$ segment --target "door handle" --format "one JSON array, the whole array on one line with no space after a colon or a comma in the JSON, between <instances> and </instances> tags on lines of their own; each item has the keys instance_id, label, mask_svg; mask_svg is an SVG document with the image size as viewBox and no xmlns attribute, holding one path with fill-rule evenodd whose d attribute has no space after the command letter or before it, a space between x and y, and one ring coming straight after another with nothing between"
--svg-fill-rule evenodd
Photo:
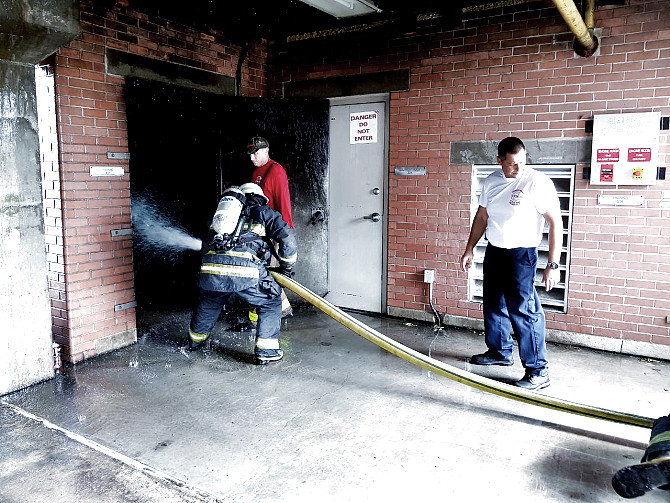
<instances>
[{"instance_id":1,"label":"door handle","mask_svg":"<svg viewBox=\"0 0 670 503\"><path fill-rule=\"evenodd\" d=\"M371 191L373 195L379 195L380 193L380 189L378 188L373 188L375 189L371 189L373 190Z\"/></svg>"},{"instance_id":2,"label":"door handle","mask_svg":"<svg viewBox=\"0 0 670 503\"><path fill-rule=\"evenodd\" d=\"M370 215L362 217L365 219L368 219L374 221L372 222L377 222L381 220L382 216L381 214L375 212Z\"/></svg>"},{"instance_id":3,"label":"door handle","mask_svg":"<svg viewBox=\"0 0 670 503\"><path fill-rule=\"evenodd\" d=\"M324 222L325 218L325 217L324 213L320 210L315 210L312 215L310 222L312 225L316 225L318 223Z\"/></svg>"}]
</instances>

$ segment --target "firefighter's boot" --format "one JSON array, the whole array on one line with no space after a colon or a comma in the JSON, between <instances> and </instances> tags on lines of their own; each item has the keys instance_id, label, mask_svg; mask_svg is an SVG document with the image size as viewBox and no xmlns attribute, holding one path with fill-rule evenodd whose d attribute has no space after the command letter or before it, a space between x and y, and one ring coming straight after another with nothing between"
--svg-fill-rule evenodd
<instances>
[{"instance_id":1,"label":"firefighter's boot","mask_svg":"<svg viewBox=\"0 0 670 503\"><path fill-rule=\"evenodd\" d=\"M187 348L187 350L192 352L197 351L203 347L207 341L209 337L209 333L204 334L195 332L191 329L189 329L189 342Z\"/></svg>"},{"instance_id":2,"label":"firefighter's boot","mask_svg":"<svg viewBox=\"0 0 670 503\"><path fill-rule=\"evenodd\" d=\"M283 352L279 347L279 342L278 338L257 338L255 348L255 363L258 365L265 365L269 363L281 360L283 356Z\"/></svg>"},{"instance_id":3,"label":"firefighter's boot","mask_svg":"<svg viewBox=\"0 0 670 503\"><path fill-rule=\"evenodd\" d=\"M625 498L634 498L640 496L653 489L670 490L670 415L656 418L653 424L650 440L640 464L630 466L623 468L616 473L612 479L612 486L618 494Z\"/></svg>"},{"instance_id":4,"label":"firefighter's boot","mask_svg":"<svg viewBox=\"0 0 670 503\"><path fill-rule=\"evenodd\" d=\"M293 309L288 298L287 297L285 292L282 288L281 293L281 298L282 302L281 307L282 311L281 316L282 319L286 319L293 316Z\"/></svg>"},{"instance_id":5,"label":"firefighter's boot","mask_svg":"<svg viewBox=\"0 0 670 503\"><path fill-rule=\"evenodd\" d=\"M670 490L670 451L659 453L663 455L648 461L623 468L616 473L612 479L612 486L619 495L625 498L633 498L641 496L653 489L659 489Z\"/></svg>"},{"instance_id":6,"label":"firefighter's boot","mask_svg":"<svg viewBox=\"0 0 670 503\"><path fill-rule=\"evenodd\" d=\"M231 326L230 330L234 332L252 332L256 331L258 316L254 308L249 310L248 314L248 318L241 321L235 325Z\"/></svg>"}]
</instances>

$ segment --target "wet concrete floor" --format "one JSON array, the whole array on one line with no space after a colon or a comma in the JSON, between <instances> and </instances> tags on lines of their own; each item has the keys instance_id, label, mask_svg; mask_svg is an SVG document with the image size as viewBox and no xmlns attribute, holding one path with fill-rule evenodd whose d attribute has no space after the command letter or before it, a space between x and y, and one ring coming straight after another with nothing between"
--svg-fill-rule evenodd
<instances>
[{"instance_id":1,"label":"wet concrete floor","mask_svg":"<svg viewBox=\"0 0 670 503\"><path fill-rule=\"evenodd\" d=\"M212 337L212 348L195 354L183 351L190 311L139 313L137 344L64 369L56 378L0 398L0 502L274 502L415 501L426 498L449 501L608 502L623 501L610 487L611 477L619 468L639 460L648 441L649 430L537 407L488 394L423 370L375 346L310 306L301 308L283 325L281 342L286 355L281 362L261 367L252 364L253 339L249 334L228 332L221 322ZM540 392L572 401L654 418L670 413L670 362L556 345L549 345L551 386ZM484 351L483 334L455 327L435 333L431 324L356 314L356 318L399 342L452 365L509 383L524 375L518 360L513 367L475 367L466 362L472 354ZM670 502L670 492L654 491L639 499L645 502Z\"/></svg>"}]
</instances>

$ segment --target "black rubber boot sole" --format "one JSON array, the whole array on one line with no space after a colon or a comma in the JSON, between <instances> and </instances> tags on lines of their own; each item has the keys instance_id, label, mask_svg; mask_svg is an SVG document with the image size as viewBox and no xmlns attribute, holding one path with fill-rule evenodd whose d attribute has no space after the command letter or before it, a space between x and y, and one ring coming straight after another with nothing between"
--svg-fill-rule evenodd
<instances>
[{"instance_id":1,"label":"black rubber boot sole","mask_svg":"<svg viewBox=\"0 0 670 503\"><path fill-rule=\"evenodd\" d=\"M278 362L282 359L281 358L271 359L267 359L255 357L254 362L257 365L267 365L271 363Z\"/></svg>"},{"instance_id":2,"label":"black rubber boot sole","mask_svg":"<svg viewBox=\"0 0 670 503\"><path fill-rule=\"evenodd\" d=\"M633 498L641 496L647 492L656 488L670 484L670 458L663 458L658 460L654 460L636 465L634 465L623 468L616 473L612 479L612 485L617 494L625 498Z\"/></svg>"},{"instance_id":3,"label":"black rubber boot sole","mask_svg":"<svg viewBox=\"0 0 670 503\"><path fill-rule=\"evenodd\" d=\"M199 350L204 347L207 342L207 340L199 342L189 341L189 344L187 346L187 350L190 352L194 352Z\"/></svg>"},{"instance_id":4,"label":"black rubber boot sole","mask_svg":"<svg viewBox=\"0 0 670 503\"><path fill-rule=\"evenodd\" d=\"M255 365L266 365L270 363L280 361L283 357L283 350L279 349L277 354L269 356L270 355L255 354Z\"/></svg>"}]
</instances>

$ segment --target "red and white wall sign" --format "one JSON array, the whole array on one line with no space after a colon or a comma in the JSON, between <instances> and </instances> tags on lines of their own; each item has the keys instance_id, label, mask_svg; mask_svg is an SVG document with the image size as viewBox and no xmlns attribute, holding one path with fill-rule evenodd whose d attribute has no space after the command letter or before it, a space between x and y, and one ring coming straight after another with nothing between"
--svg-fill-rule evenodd
<instances>
[{"instance_id":1,"label":"red and white wall sign","mask_svg":"<svg viewBox=\"0 0 670 503\"><path fill-rule=\"evenodd\" d=\"M613 114L594 115L594 121L590 184L616 185L648 185L655 184L656 180L660 122L660 112Z\"/></svg>"}]
</instances>

